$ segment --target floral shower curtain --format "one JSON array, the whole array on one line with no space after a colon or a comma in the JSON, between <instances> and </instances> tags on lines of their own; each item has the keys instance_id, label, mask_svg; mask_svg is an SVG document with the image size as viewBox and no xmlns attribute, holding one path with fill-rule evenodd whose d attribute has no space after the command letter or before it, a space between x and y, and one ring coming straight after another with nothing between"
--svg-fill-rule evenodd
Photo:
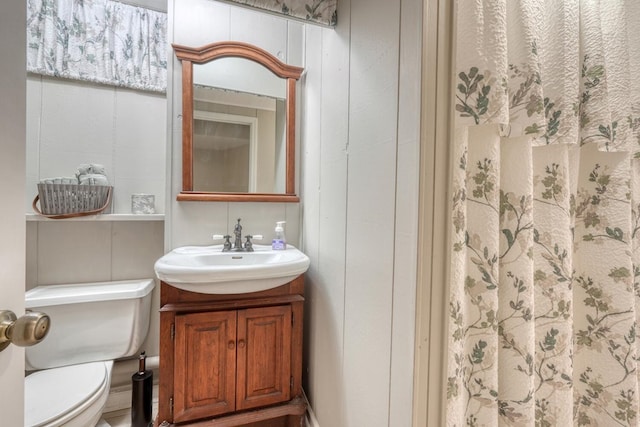
<instances>
[{"instance_id":1,"label":"floral shower curtain","mask_svg":"<svg viewBox=\"0 0 640 427\"><path fill-rule=\"evenodd\" d=\"M640 82L636 80L640 64L640 3L636 0L481 0L457 4L453 215L447 399L447 424L451 426L640 426L637 319L640 313Z\"/></svg>"}]
</instances>

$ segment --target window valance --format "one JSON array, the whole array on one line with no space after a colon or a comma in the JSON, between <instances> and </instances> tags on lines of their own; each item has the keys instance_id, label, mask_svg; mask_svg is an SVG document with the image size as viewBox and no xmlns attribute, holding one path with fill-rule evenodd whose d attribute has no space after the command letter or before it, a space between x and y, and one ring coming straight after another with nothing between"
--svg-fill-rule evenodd
<instances>
[{"instance_id":1,"label":"window valance","mask_svg":"<svg viewBox=\"0 0 640 427\"><path fill-rule=\"evenodd\" d=\"M303 20L312 23L328 26L335 26L337 22L337 0L222 0L227 2L256 8L276 13Z\"/></svg>"},{"instance_id":2,"label":"window valance","mask_svg":"<svg viewBox=\"0 0 640 427\"><path fill-rule=\"evenodd\" d=\"M167 14L108 0L27 0L27 71L39 74L94 82L143 90L162 92L166 90L167 44Z\"/></svg>"}]
</instances>

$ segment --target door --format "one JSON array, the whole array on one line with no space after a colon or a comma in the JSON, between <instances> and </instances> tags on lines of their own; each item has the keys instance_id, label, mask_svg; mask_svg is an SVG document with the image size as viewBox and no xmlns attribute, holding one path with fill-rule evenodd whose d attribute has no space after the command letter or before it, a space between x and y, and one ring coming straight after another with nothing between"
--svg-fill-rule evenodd
<instances>
[{"instance_id":1,"label":"door","mask_svg":"<svg viewBox=\"0 0 640 427\"><path fill-rule=\"evenodd\" d=\"M0 63L0 152L0 233L2 240L0 247L0 310L12 310L18 317L24 313L25 271L25 181L26 173L25 166L26 68L26 9L25 2L17 1L0 2L0 55L3 59ZM24 352L22 348L11 345L0 353L0 416L2 425L11 426L24 426Z\"/></svg>"},{"instance_id":2,"label":"door","mask_svg":"<svg viewBox=\"0 0 640 427\"><path fill-rule=\"evenodd\" d=\"M222 414L235 410L236 318L236 311L221 311L176 315L175 326L174 423Z\"/></svg>"},{"instance_id":3,"label":"door","mask_svg":"<svg viewBox=\"0 0 640 427\"><path fill-rule=\"evenodd\" d=\"M236 406L238 410L247 409L290 400L291 380L291 336L292 314L290 305L249 309L238 311L237 356L237 397Z\"/></svg>"}]
</instances>

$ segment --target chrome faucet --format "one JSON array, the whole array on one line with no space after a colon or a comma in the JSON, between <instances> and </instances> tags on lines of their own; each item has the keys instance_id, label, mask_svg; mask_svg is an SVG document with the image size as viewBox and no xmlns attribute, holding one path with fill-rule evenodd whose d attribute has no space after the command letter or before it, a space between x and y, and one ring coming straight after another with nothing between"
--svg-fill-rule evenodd
<instances>
[{"instance_id":1,"label":"chrome faucet","mask_svg":"<svg viewBox=\"0 0 640 427\"><path fill-rule=\"evenodd\" d=\"M237 223L234 228L234 234L235 238L233 246L233 250L236 251L241 251L243 250L242 239L242 225L240 224L241 218L237 218Z\"/></svg>"},{"instance_id":2,"label":"chrome faucet","mask_svg":"<svg viewBox=\"0 0 640 427\"><path fill-rule=\"evenodd\" d=\"M224 239L222 251L225 252L233 251L234 252L253 252L253 242L250 240L253 238L257 240L261 240L263 236L259 235L251 236L253 235L245 235L244 237L246 240L243 245L242 238L242 225L240 224L241 218L237 218L237 223L234 227L233 235L234 239L233 244L231 241L232 236L227 234L223 236L221 235L213 235L214 239Z\"/></svg>"}]
</instances>

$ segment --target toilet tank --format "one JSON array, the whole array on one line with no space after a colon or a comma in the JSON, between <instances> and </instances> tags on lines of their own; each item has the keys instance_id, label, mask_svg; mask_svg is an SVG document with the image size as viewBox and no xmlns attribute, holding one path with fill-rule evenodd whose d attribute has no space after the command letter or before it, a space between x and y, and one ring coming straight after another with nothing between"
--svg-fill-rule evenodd
<instances>
[{"instance_id":1,"label":"toilet tank","mask_svg":"<svg viewBox=\"0 0 640 427\"><path fill-rule=\"evenodd\" d=\"M111 360L136 354L145 338L149 328L151 304L151 293L155 284L154 279L39 286L28 291L25 296L26 310L39 311L49 314L51 321L50 331L43 341L25 349L27 370L44 369L74 364L104 360Z\"/></svg>"}]
</instances>

